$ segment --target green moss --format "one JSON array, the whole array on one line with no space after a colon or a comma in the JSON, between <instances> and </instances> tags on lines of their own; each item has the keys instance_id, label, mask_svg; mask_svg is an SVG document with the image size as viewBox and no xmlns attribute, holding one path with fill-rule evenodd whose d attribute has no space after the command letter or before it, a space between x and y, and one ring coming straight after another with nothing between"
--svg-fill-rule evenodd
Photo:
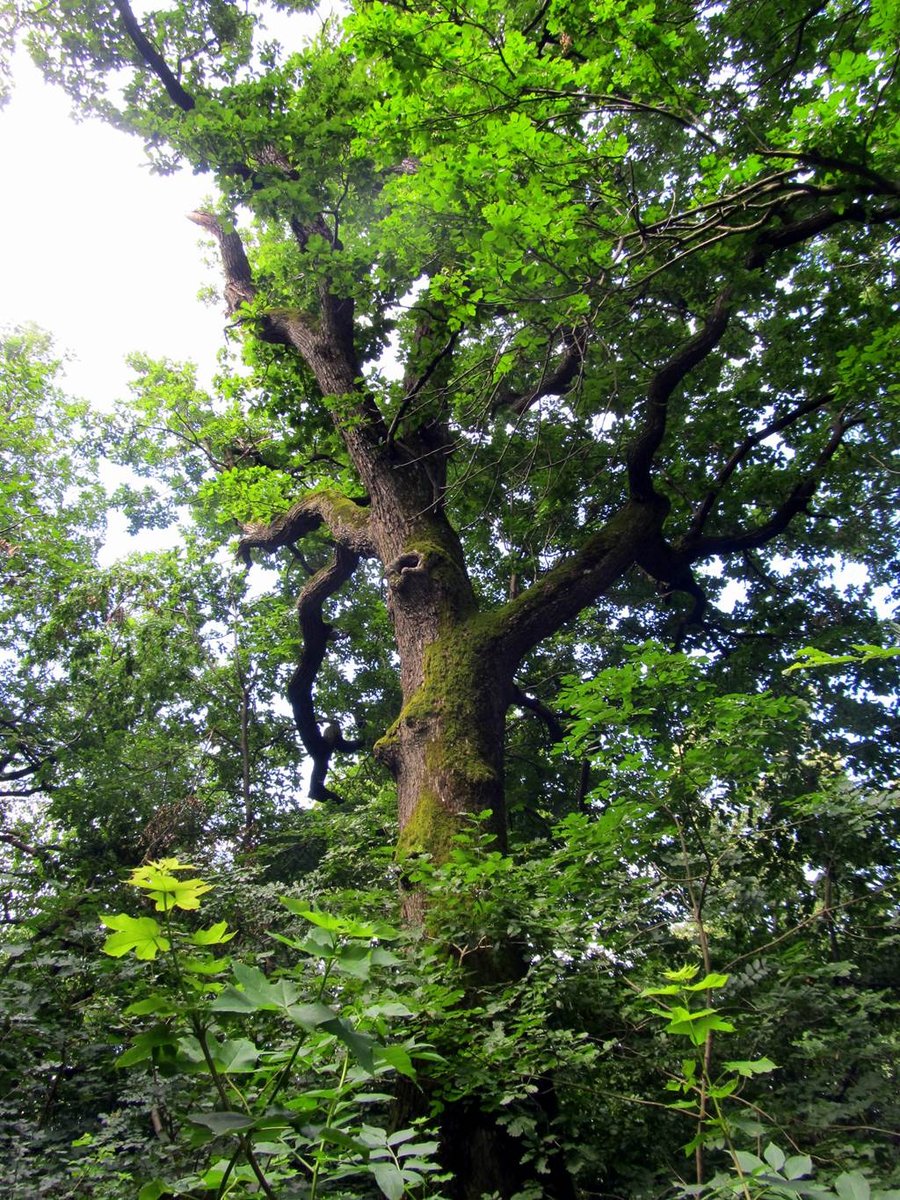
<instances>
[{"instance_id":1,"label":"green moss","mask_svg":"<svg viewBox=\"0 0 900 1200\"><path fill-rule=\"evenodd\" d=\"M434 792L425 789L420 796L413 813L399 836L397 851L398 862L416 853L428 853L436 863L446 861L452 847L454 838L460 831L460 820L444 806Z\"/></svg>"},{"instance_id":2,"label":"green moss","mask_svg":"<svg viewBox=\"0 0 900 1200\"><path fill-rule=\"evenodd\" d=\"M307 499L313 502L319 498L328 506L335 521L361 530L365 529L369 519L369 513L368 509L358 504L335 489L325 487L314 490L308 494Z\"/></svg>"},{"instance_id":3,"label":"green moss","mask_svg":"<svg viewBox=\"0 0 900 1200\"><path fill-rule=\"evenodd\" d=\"M497 773L481 741L487 723L479 711L485 702L491 703L484 675L491 658L493 627L481 617L474 617L440 638L425 653L423 684L407 705L401 719L409 721L437 719L436 735L426 749L426 766L434 776L450 776L474 785L497 782Z\"/></svg>"}]
</instances>

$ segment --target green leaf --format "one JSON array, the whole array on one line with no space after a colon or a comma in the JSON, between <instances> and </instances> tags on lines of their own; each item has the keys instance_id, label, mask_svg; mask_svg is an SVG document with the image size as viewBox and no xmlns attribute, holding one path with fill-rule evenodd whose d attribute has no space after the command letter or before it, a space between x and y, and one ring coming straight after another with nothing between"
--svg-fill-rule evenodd
<instances>
[{"instance_id":1,"label":"green leaf","mask_svg":"<svg viewBox=\"0 0 900 1200\"><path fill-rule=\"evenodd\" d=\"M162 1047L175 1047L178 1040L177 1035L166 1026L158 1026L137 1036L130 1047L115 1060L117 1067L122 1068L153 1058L155 1050Z\"/></svg>"},{"instance_id":2,"label":"green leaf","mask_svg":"<svg viewBox=\"0 0 900 1200\"><path fill-rule=\"evenodd\" d=\"M211 886L198 878L181 880L172 872L193 869L190 865L181 863L176 858L167 858L146 864L133 870L128 881L131 885L148 890L150 898L154 900L157 911L169 911L176 907L185 910L197 910L200 906L200 897L211 890Z\"/></svg>"},{"instance_id":3,"label":"green leaf","mask_svg":"<svg viewBox=\"0 0 900 1200\"><path fill-rule=\"evenodd\" d=\"M414 1139L416 1135L416 1130L412 1128L404 1128L388 1135L385 1143L390 1147L395 1148L403 1143L408 1142Z\"/></svg>"},{"instance_id":4,"label":"green leaf","mask_svg":"<svg viewBox=\"0 0 900 1200\"><path fill-rule=\"evenodd\" d=\"M326 913L310 908L306 905L289 897L281 896L279 901L292 913L319 927L343 937L354 938L391 940L400 937L398 930L384 923L366 923Z\"/></svg>"},{"instance_id":5,"label":"green leaf","mask_svg":"<svg viewBox=\"0 0 900 1200\"><path fill-rule=\"evenodd\" d=\"M144 1184L141 1188L138 1194L137 1200L156 1200L170 1192L170 1186L159 1180L153 1180Z\"/></svg>"},{"instance_id":6,"label":"green leaf","mask_svg":"<svg viewBox=\"0 0 900 1200\"><path fill-rule=\"evenodd\" d=\"M858 1171L841 1173L834 1182L834 1188L841 1200L870 1200L870 1186L867 1179Z\"/></svg>"},{"instance_id":7,"label":"green leaf","mask_svg":"<svg viewBox=\"0 0 900 1200\"><path fill-rule=\"evenodd\" d=\"M222 921L204 930L200 930L192 934L188 940L193 944L198 946L205 945L221 944L231 940L235 935L235 931L227 932L227 922Z\"/></svg>"},{"instance_id":8,"label":"green leaf","mask_svg":"<svg viewBox=\"0 0 900 1200\"><path fill-rule=\"evenodd\" d=\"M765 1148L763 1152L763 1156L768 1164L776 1171L781 1171L784 1166L786 1161L786 1157L783 1151L773 1143L769 1143Z\"/></svg>"},{"instance_id":9,"label":"green leaf","mask_svg":"<svg viewBox=\"0 0 900 1200\"><path fill-rule=\"evenodd\" d=\"M214 959L210 958L195 958L181 958L180 965L182 970L189 973L208 976L216 975L227 969L231 962L229 958Z\"/></svg>"},{"instance_id":10,"label":"green leaf","mask_svg":"<svg viewBox=\"0 0 900 1200\"><path fill-rule=\"evenodd\" d=\"M734 1150L733 1156L743 1172L749 1175L766 1169L766 1163L755 1154L741 1150Z\"/></svg>"},{"instance_id":11,"label":"green leaf","mask_svg":"<svg viewBox=\"0 0 900 1200\"><path fill-rule=\"evenodd\" d=\"M154 1013L167 1016L173 1014L176 1010L170 998L159 994L154 994L141 1001L136 1002L126 1007L123 1011L123 1015L148 1015Z\"/></svg>"},{"instance_id":12,"label":"green leaf","mask_svg":"<svg viewBox=\"0 0 900 1200\"><path fill-rule=\"evenodd\" d=\"M236 962L233 967L233 972L240 985L240 990L229 984L216 998L210 1007L215 1011L245 1012L258 1011L282 1011L286 1013L295 1006L299 996L299 989L291 982L281 979L270 982L260 969Z\"/></svg>"},{"instance_id":13,"label":"green leaf","mask_svg":"<svg viewBox=\"0 0 900 1200\"><path fill-rule=\"evenodd\" d=\"M664 977L673 983L686 984L696 976L700 968L695 965L686 965L678 969L668 970L664 972Z\"/></svg>"},{"instance_id":14,"label":"green leaf","mask_svg":"<svg viewBox=\"0 0 900 1200\"><path fill-rule=\"evenodd\" d=\"M723 1069L748 1078L755 1075L766 1074L778 1069L777 1065L769 1058L765 1057L757 1060L731 1060L723 1062Z\"/></svg>"},{"instance_id":15,"label":"green leaf","mask_svg":"<svg viewBox=\"0 0 900 1200\"><path fill-rule=\"evenodd\" d=\"M321 1023L321 1027L331 1033L347 1046L360 1066L369 1074L375 1074L375 1062L374 1057L375 1051L383 1049L371 1035L357 1031L344 1018L338 1018Z\"/></svg>"},{"instance_id":16,"label":"green leaf","mask_svg":"<svg viewBox=\"0 0 900 1200\"><path fill-rule=\"evenodd\" d=\"M323 1026L337 1018L335 1011L328 1006L319 1002L298 1005L291 1005L287 1010L287 1014L294 1023L308 1030L312 1030L318 1026Z\"/></svg>"},{"instance_id":17,"label":"green leaf","mask_svg":"<svg viewBox=\"0 0 900 1200\"><path fill-rule=\"evenodd\" d=\"M134 918L122 913L115 915L101 915L101 920L107 927L117 931L106 938L103 947L103 953L113 957L122 957L133 949L138 959L147 961L155 959L158 952L170 950L170 941L162 934L161 927L154 919L147 917Z\"/></svg>"},{"instance_id":18,"label":"green leaf","mask_svg":"<svg viewBox=\"0 0 900 1200\"><path fill-rule=\"evenodd\" d=\"M402 1200L406 1189L404 1178L402 1173L395 1164L387 1162L373 1162L369 1164L369 1169L384 1196L389 1200Z\"/></svg>"},{"instance_id":19,"label":"green leaf","mask_svg":"<svg viewBox=\"0 0 900 1200\"><path fill-rule=\"evenodd\" d=\"M334 964L342 972L362 980L368 980L371 974L372 958L372 951L370 947L359 943L349 943L338 948L335 953Z\"/></svg>"},{"instance_id":20,"label":"green leaf","mask_svg":"<svg viewBox=\"0 0 900 1200\"><path fill-rule=\"evenodd\" d=\"M689 985L685 985L684 990L688 992L697 992L722 988L727 984L729 977L727 974L711 973L699 981Z\"/></svg>"},{"instance_id":21,"label":"green leaf","mask_svg":"<svg viewBox=\"0 0 900 1200\"><path fill-rule=\"evenodd\" d=\"M378 1059L405 1077L412 1079L416 1078L416 1072L409 1054L403 1046L396 1044L378 1045L376 1052Z\"/></svg>"},{"instance_id":22,"label":"green leaf","mask_svg":"<svg viewBox=\"0 0 900 1200\"><path fill-rule=\"evenodd\" d=\"M255 1123L253 1118L244 1113L227 1111L217 1111L208 1113L195 1113L187 1115L187 1119L193 1123L204 1127L212 1132L215 1136L245 1130L253 1127Z\"/></svg>"},{"instance_id":23,"label":"green leaf","mask_svg":"<svg viewBox=\"0 0 900 1200\"><path fill-rule=\"evenodd\" d=\"M254 1043L246 1039L235 1039L225 1041L216 1046L213 1058L218 1069L225 1074L252 1072L256 1067L260 1053Z\"/></svg>"},{"instance_id":24,"label":"green leaf","mask_svg":"<svg viewBox=\"0 0 900 1200\"><path fill-rule=\"evenodd\" d=\"M794 1180L806 1177L811 1176L813 1172L813 1166L811 1158L806 1155L797 1155L788 1158L782 1168L782 1172L787 1179Z\"/></svg>"},{"instance_id":25,"label":"green leaf","mask_svg":"<svg viewBox=\"0 0 900 1200\"><path fill-rule=\"evenodd\" d=\"M319 1132L319 1136L324 1140L340 1146L345 1149L355 1152L364 1152L368 1149L365 1144L355 1139L344 1131L330 1126L325 1126Z\"/></svg>"}]
</instances>

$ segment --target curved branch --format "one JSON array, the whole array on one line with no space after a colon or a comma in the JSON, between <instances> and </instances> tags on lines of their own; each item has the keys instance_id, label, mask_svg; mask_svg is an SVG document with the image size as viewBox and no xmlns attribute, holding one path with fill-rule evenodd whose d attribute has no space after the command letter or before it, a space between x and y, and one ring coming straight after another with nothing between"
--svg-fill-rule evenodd
<instances>
[{"instance_id":1,"label":"curved branch","mask_svg":"<svg viewBox=\"0 0 900 1200\"><path fill-rule=\"evenodd\" d=\"M654 375L648 387L647 404L643 425L627 453L629 495L638 502L650 500L656 495L652 475L653 461L665 434L669 401L674 390L690 371L706 358L719 343L728 326L734 289L733 284L727 284L720 292L701 330L682 345ZM749 270L760 270L773 254L808 241L840 224L885 224L900 217L900 206L889 205L874 210L858 199L840 208L827 207L761 232L755 239L745 258L744 266ZM809 500L797 498L793 516Z\"/></svg>"},{"instance_id":2,"label":"curved branch","mask_svg":"<svg viewBox=\"0 0 900 1200\"><path fill-rule=\"evenodd\" d=\"M127 0L113 0L127 34L144 63L159 79L172 102L184 112L190 112L195 108L196 102L193 96L185 90L154 45L143 32Z\"/></svg>"},{"instance_id":3,"label":"curved branch","mask_svg":"<svg viewBox=\"0 0 900 1200\"><path fill-rule=\"evenodd\" d=\"M513 683L512 696L512 703L535 714L546 726L554 744L561 742L564 736L564 729L556 713L548 706L536 697L530 696L517 685Z\"/></svg>"},{"instance_id":4,"label":"curved branch","mask_svg":"<svg viewBox=\"0 0 900 1200\"><path fill-rule=\"evenodd\" d=\"M246 524L238 548L237 555L248 567L251 563L251 551L258 548L268 553L282 547L291 546L307 534L324 525L339 546L361 557L373 556L375 552L369 533L369 516L364 503L351 500L335 489L320 489L303 498L284 514L267 523Z\"/></svg>"},{"instance_id":5,"label":"curved branch","mask_svg":"<svg viewBox=\"0 0 900 1200\"><path fill-rule=\"evenodd\" d=\"M900 217L900 206L889 205L873 210L859 200L854 200L842 208L823 208L807 216L785 224L779 228L765 232L757 240L746 259L746 266L750 269L760 268L774 252L792 247L815 237L831 228L845 223L858 224L886 224Z\"/></svg>"},{"instance_id":6,"label":"curved branch","mask_svg":"<svg viewBox=\"0 0 900 1200\"><path fill-rule=\"evenodd\" d=\"M587 329L572 329L564 336L565 351L553 371L547 374L546 366L537 385L518 394L509 389L502 391L491 406L495 414L502 409L507 409L516 415L522 415L533 405L546 396L565 394L580 377L584 361L587 336Z\"/></svg>"},{"instance_id":7,"label":"curved branch","mask_svg":"<svg viewBox=\"0 0 900 1200\"><path fill-rule=\"evenodd\" d=\"M359 555L338 544L331 563L316 573L307 583L301 592L297 604L303 647L299 662L288 685L287 694L301 740L313 763L308 796L313 800L340 799L326 785L325 781L331 758L335 751L352 751L360 748L363 742L346 740L333 722L320 731L313 700L313 689L334 628L324 621L322 613L324 604L350 578L359 561Z\"/></svg>"},{"instance_id":8,"label":"curved branch","mask_svg":"<svg viewBox=\"0 0 900 1200\"><path fill-rule=\"evenodd\" d=\"M844 435L851 429L863 423L863 418L850 418L841 411L833 423L831 436L808 471L802 475L781 505L777 507L770 518L755 528L728 535L714 536L686 537L676 548L690 563L706 557L759 549L784 532L794 517L805 510L818 489L824 469L843 443Z\"/></svg>"},{"instance_id":9,"label":"curved branch","mask_svg":"<svg viewBox=\"0 0 900 1200\"><path fill-rule=\"evenodd\" d=\"M833 398L831 392L805 400L785 414L773 420L752 434L748 435L734 451L715 478L708 492L695 511L688 533L688 538L699 536L721 491L732 475L754 448L769 437L787 428L805 415L815 411L830 402Z\"/></svg>"},{"instance_id":10,"label":"curved branch","mask_svg":"<svg viewBox=\"0 0 900 1200\"><path fill-rule=\"evenodd\" d=\"M696 579L691 568L691 558L681 547L677 548L668 543L661 533L640 547L636 557L637 565L656 583L659 596L669 604L673 593L683 593L692 599L692 605L681 621L682 628L680 638L688 626L700 624L708 606L708 599L705 592Z\"/></svg>"},{"instance_id":11,"label":"curved branch","mask_svg":"<svg viewBox=\"0 0 900 1200\"><path fill-rule=\"evenodd\" d=\"M781 158L830 170L841 171L868 181L878 190L887 194L900 195L900 184L883 175L864 164L847 159L810 150L800 152L781 149L759 150L755 152L762 158Z\"/></svg>"},{"instance_id":12,"label":"curved branch","mask_svg":"<svg viewBox=\"0 0 900 1200\"><path fill-rule=\"evenodd\" d=\"M0 830L0 842L8 845L31 857L44 860L53 852L61 852L63 848L56 845L48 846L32 845L11 831Z\"/></svg>"},{"instance_id":13,"label":"curved branch","mask_svg":"<svg viewBox=\"0 0 900 1200\"><path fill-rule=\"evenodd\" d=\"M729 285L721 290L701 330L684 343L655 374L650 382L647 393L647 406L642 428L629 449L627 456L629 492L632 499L641 502L648 501L656 495L651 473L653 460L665 434L669 401L673 392L686 375L710 354L725 333L731 313L730 304L734 289Z\"/></svg>"}]
</instances>

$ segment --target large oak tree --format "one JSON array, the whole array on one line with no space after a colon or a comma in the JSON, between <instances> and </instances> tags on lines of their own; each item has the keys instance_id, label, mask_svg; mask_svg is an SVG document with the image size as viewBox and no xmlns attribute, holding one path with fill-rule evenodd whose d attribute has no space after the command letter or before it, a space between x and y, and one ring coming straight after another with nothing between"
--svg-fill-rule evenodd
<instances>
[{"instance_id":1,"label":"large oak tree","mask_svg":"<svg viewBox=\"0 0 900 1200\"><path fill-rule=\"evenodd\" d=\"M840 625L847 615L831 578L841 554L868 567L868 589L894 581L896 401L895 231L900 205L896 168L897 12L887 3L691 3L361 3L306 50L293 49L289 4L276 4L280 43L267 39L261 13L218 0L178 3L155 11L102 0L22 11L34 55L80 105L141 136L160 170L184 163L213 178L219 195L191 216L218 247L231 332L244 341L255 403L270 419L265 433L217 453L192 433L210 468L241 486L244 558L281 551L290 562L327 542L330 561L311 572L297 599L303 641L287 694L312 767L312 797L334 799L326 779L336 753L359 750L372 723L326 724L316 686L336 629L326 606L340 603L345 627L391 637L399 683L398 709L371 747L397 781L401 858L423 851L439 861L467 816L487 810L498 846L507 838L504 755L508 712L516 705L549 717L540 693L541 655L566 629L596 643L607 629L667 632L679 644L718 638L727 649L774 635L774 646ZM729 618L715 606L727 584L741 580L744 600ZM141 230L134 230L137 287Z\"/></svg>"}]
</instances>

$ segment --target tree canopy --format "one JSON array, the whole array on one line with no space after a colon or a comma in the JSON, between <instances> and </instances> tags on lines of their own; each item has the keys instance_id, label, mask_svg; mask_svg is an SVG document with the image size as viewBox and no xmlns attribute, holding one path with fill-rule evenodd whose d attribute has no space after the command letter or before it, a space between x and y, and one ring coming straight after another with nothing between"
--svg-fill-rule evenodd
<instances>
[{"instance_id":1,"label":"tree canopy","mask_svg":"<svg viewBox=\"0 0 900 1200\"><path fill-rule=\"evenodd\" d=\"M199 0L152 8L96 2L7 6L32 56L77 107L140 138L157 171L189 166L215 190L191 215L221 262L229 350L211 387L188 365L133 356L133 392L109 415L60 394L49 339L17 330L3 339L0 547L4 567L1 752L9 881L6 1016L25 1057L10 1059L13 1186L109 1197L186 1195L447 1194L457 1196L660 1195L680 1177L677 1148L687 1142L693 1191L754 1196L832 1189L843 1200L894 1184L896 990L896 634L884 618L897 596L897 8L885 2L767 3L358 3L303 43L304 5ZM125 510L133 531L179 523L180 548L98 566L107 508ZM212 926L195 923L214 875L229 882ZM118 1180L109 1159L138 1139L157 1181L124 1160ZM105 493L102 460L127 468L130 482ZM121 869L163 916L138 916ZM21 1071L53 1045L52 1082ZM107 1065L114 1056L139 1079L129 1094ZM74 1035L65 1008L75 1004L96 1024ZM140 970L154 977L149 996L134 999ZM312 809L298 805L302 757ZM112 1014L100 1064L89 1056ZM212 952L238 932L233 960Z\"/></svg>"}]
</instances>

